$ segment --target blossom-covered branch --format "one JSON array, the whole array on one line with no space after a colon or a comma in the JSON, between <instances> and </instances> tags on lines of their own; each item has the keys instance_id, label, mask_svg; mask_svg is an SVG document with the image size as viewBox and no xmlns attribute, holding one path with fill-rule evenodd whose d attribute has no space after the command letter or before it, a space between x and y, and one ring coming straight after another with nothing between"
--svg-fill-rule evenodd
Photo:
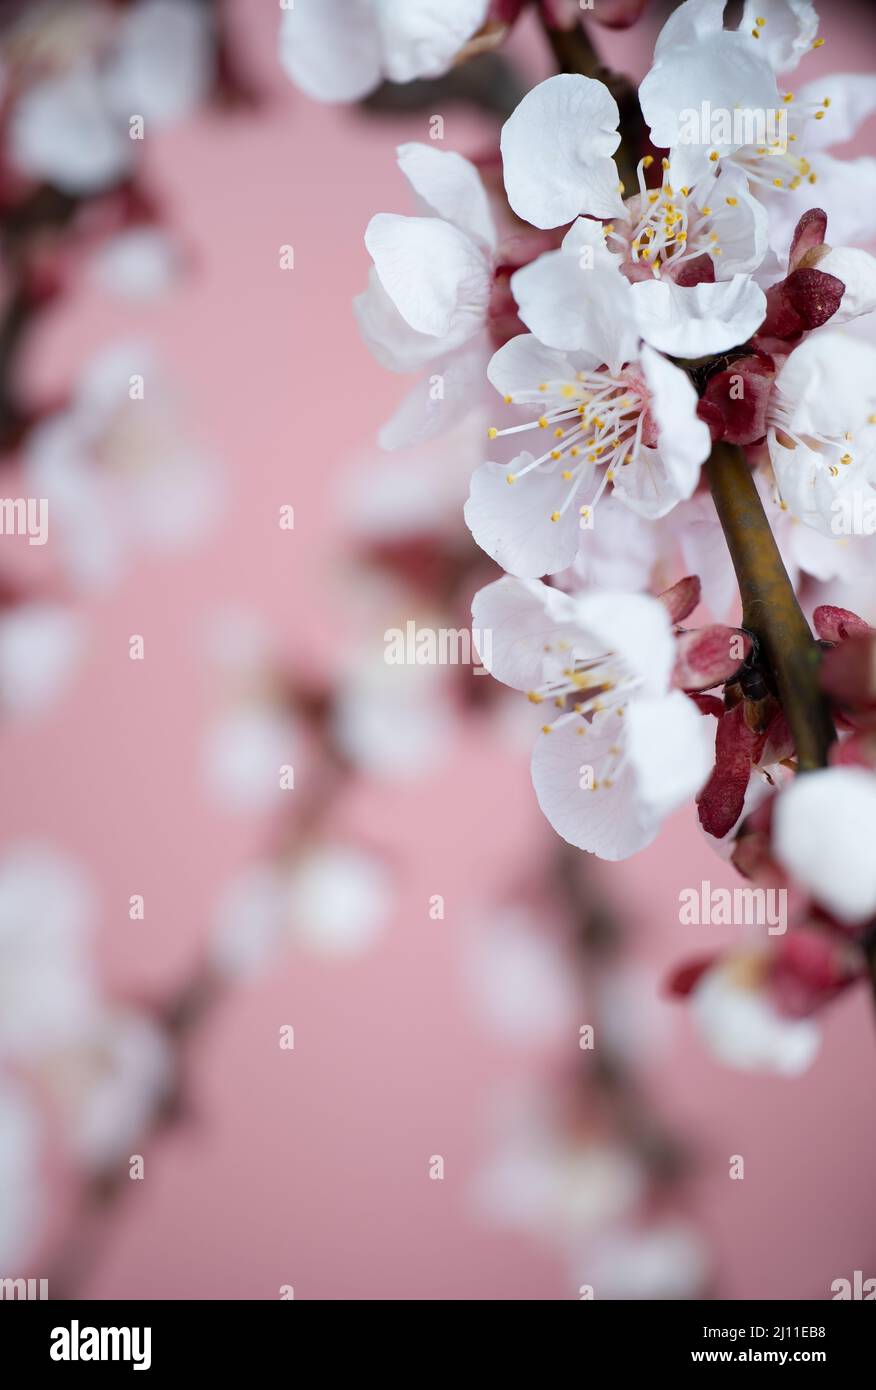
<instances>
[{"instance_id":1,"label":"blossom-covered branch","mask_svg":"<svg viewBox=\"0 0 876 1390\"><path fill-rule=\"evenodd\" d=\"M474 599L474 628L490 638L483 659L504 682L526 692L544 720L533 758L534 789L547 818L569 843L613 860L649 844L669 812L695 796L701 824L749 878L778 877L807 919L824 966L821 988L801 984L815 957L805 950L782 954L781 978L792 972L810 1011L862 974L876 887L859 854L801 856L803 797L825 844L848 818L849 782L832 765L851 762L860 815L876 788L867 714L843 710L829 686L833 647L843 654L854 701L866 707L865 659L849 653L873 640L868 624L816 592L828 581L854 584L870 564L876 489L876 352L864 335L876 301L876 262L853 243L867 235L860 209L876 165L830 155L876 107L876 79L855 73L821 77L796 90L783 77L823 45L813 4L746 3L737 27L728 26L722 4L685 0L665 23L632 112L628 88L605 77L580 15L545 0L537 8L561 72L528 92L501 130L505 196L488 196L475 167L441 149L408 145L398 155L426 216L375 216L365 237L375 268L356 309L365 339L391 371L428 370L381 437L389 449L448 429L481 402L484 376L498 394L489 457L474 471L465 517L477 542L507 573ZM741 623L685 625L701 597L718 618L733 602L717 547L723 530L737 576ZM764 995L764 1008L788 1012L790 993ZM502 6L506 27L528 7ZM701 974L686 975L687 988L707 990ZM850 927L857 941L850 951L839 939Z\"/></svg>"}]
</instances>

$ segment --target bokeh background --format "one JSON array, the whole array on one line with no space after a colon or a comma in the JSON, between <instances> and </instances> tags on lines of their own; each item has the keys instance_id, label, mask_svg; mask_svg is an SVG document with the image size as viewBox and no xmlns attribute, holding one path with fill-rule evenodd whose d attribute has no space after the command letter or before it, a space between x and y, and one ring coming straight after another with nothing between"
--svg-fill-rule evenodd
<instances>
[{"instance_id":1,"label":"bokeh background","mask_svg":"<svg viewBox=\"0 0 876 1390\"><path fill-rule=\"evenodd\" d=\"M408 456L388 481L373 441L405 385L375 364L359 341L350 306L368 274L362 231L373 212L410 210L393 147L426 136L429 111L367 113L318 105L293 89L276 63L277 5L241 0L227 7L234 57L255 99L228 111L209 106L144 140L139 169L181 263L163 292L132 302L81 267L35 324L26 344L24 383L33 402L62 402L87 363L118 341L147 342L210 469L215 521L178 552L125 542L115 582L70 593L82 643L64 686L46 708L2 721L4 854L34 842L67 856L91 887L86 948L103 995L153 1009L179 998L213 955L219 926L246 914L231 890L252 867L289 854L312 829L309 807L331 792L317 834L369 859L330 864L312 893L332 896L333 929L302 926L252 974L239 972L185 1034L179 1093L161 1123L124 1150L145 1156L145 1180L87 1197L51 1113L44 1120L32 1174L37 1195L12 1273L53 1274L77 1297L267 1299L292 1284L296 1297L334 1299L576 1299L582 1264L536 1222L504 1220L488 1193L513 1183L498 1160L520 1113L533 1115L580 1060L578 1026L588 1021L586 966L573 953L545 960L536 938L552 924L536 893L522 939L495 929L524 882L550 883L555 847L530 791L526 723L513 703L481 697L466 707L436 680L395 686L383 663L384 628L437 608L363 560L362 535L388 527L410 492ZM686 885L732 885L735 877L706 844L691 809L676 816L651 848L627 864L588 866L587 884L627 932L621 1027L636 1035L642 1091L685 1148L684 1218L703 1245L703 1289L718 1298L827 1298L833 1278L876 1274L876 1028L863 993L828 1011L820 1054L808 1074L790 1079L729 1071L707 1055L684 1008L666 999L662 981L681 958L734 941L738 928L679 926L678 893ZM276 708L278 687L331 692L356 755L340 774L318 757L322 714L236 727L235 701ZM444 451L425 460L412 507L441 509L444 544L472 557L461 514L465 470ZM832 68L872 69L874 31L833 3L822 21ZM495 141L495 119L456 105L446 110L446 147L474 154ZM632 34L599 35L609 61L640 76L656 26L654 15ZM7 545L6 570L42 586L60 565L60 526L41 554ZM268 795L259 769L294 764L295 789ZM515 42L531 81L541 75L537 38L525 30ZM728 1180L730 1155L745 1156L745 1181ZM130 895L144 895L144 920L129 919ZM129 659L130 635L144 636L144 660ZM281 506L294 506L294 530L277 525ZM294 1026L294 1051L277 1045L282 1026ZM294 269L280 269L280 246L294 247ZM429 1178L434 1155L444 1157L444 1180ZM444 919L429 915L434 894L444 897Z\"/></svg>"}]
</instances>

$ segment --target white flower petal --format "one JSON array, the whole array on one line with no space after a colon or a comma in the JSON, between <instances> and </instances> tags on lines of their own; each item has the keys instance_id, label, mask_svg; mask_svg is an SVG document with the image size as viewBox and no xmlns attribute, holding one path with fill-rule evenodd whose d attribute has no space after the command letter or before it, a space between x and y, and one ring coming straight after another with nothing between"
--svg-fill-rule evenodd
<instances>
[{"instance_id":1,"label":"white flower petal","mask_svg":"<svg viewBox=\"0 0 876 1390\"><path fill-rule=\"evenodd\" d=\"M477 635L489 634L489 643L482 642L481 660L494 677L514 689L528 692L541 684L547 647L557 647L561 641L571 645L576 636L575 605L570 597L538 580L522 580L507 575L475 593L472 605L472 626Z\"/></svg>"},{"instance_id":2,"label":"white flower petal","mask_svg":"<svg viewBox=\"0 0 876 1390\"><path fill-rule=\"evenodd\" d=\"M279 803L286 794L280 785L281 767L294 764L298 741L290 718L280 706L254 700L234 707L221 717L213 720L206 730L204 757L206 776L211 793L223 807L233 812L249 814L267 810Z\"/></svg>"},{"instance_id":3,"label":"white flower petal","mask_svg":"<svg viewBox=\"0 0 876 1390\"><path fill-rule=\"evenodd\" d=\"M116 49L112 55L105 76L105 89L110 105L124 123L126 136L128 119L136 113L149 125L162 126L178 121L192 113L206 95L213 77L215 46L212 17L208 8L194 0L141 0L125 12L121 20Z\"/></svg>"},{"instance_id":4,"label":"white flower petal","mask_svg":"<svg viewBox=\"0 0 876 1390\"><path fill-rule=\"evenodd\" d=\"M591 262L605 268L621 268L623 261L623 254L619 251L612 251L606 233L604 223L587 216L579 216L572 224L561 241L561 250L578 257L580 263Z\"/></svg>"},{"instance_id":5,"label":"white flower petal","mask_svg":"<svg viewBox=\"0 0 876 1390\"><path fill-rule=\"evenodd\" d=\"M524 391L531 391L544 382L573 380L578 366L568 355L556 349L545 346L533 333L517 334L494 353L488 365L487 374L489 381L501 395L512 395ZM593 358L593 364L597 365L599 359Z\"/></svg>"},{"instance_id":6,"label":"white flower petal","mask_svg":"<svg viewBox=\"0 0 876 1390\"><path fill-rule=\"evenodd\" d=\"M95 992L85 940L94 912L93 892L77 863L41 843L18 842L9 846L0 861L0 1050L6 1058L36 1059L71 1045L89 1025L95 1005Z\"/></svg>"},{"instance_id":7,"label":"white flower petal","mask_svg":"<svg viewBox=\"0 0 876 1390\"><path fill-rule=\"evenodd\" d=\"M796 433L837 436L863 425L873 408L873 400L876 393L876 348L845 334L825 328L811 333L788 357L776 379L776 388L792 406L791 423Z\"/></svg>"},{"instance_id":8,"label":"white flower petal","mask_svg":"<svg viewBox=\"0 0 876 1390\"><path fill-rule=\"evenodd\" d=\"M830 320L830 327L835 327L876 310L876 258L865 251L855 248L834 248L817 263L818 270L835 276L844 282L845 288L840 307Z\"/></svg>"},{"instance_id":9,"label":"white flower petal","mask_svg":"<svg viewBox=\"0 0 876 1390\"><path fill-rule=\"evenodd\" d=\"M111 293L133 300L149 300L156 297L172 285L180 263L180 258L172 239L157 227L142 226L132 228L119 233L102 245L91 261L90 269L95 282Z\"/></svg>"},{"instance_id":10,"label":"white flower petal","mask_svg":"<svg viewBox=\"0 0 876 1390\"><path fill-rule=\"evenodd\" d=\"M627 858L653 842L663 818L699 790L707 778L713 758L713 737L696 708L680 691L665 696L631 699L622 718L613 707L596 714L590 724L578 719L565 721L538 737L532 760L533 783L542 810L554 828L568 842L611 861Z\"/></svg>"},{"instance_id":11,"label":"white flower petal","mask_svg":"<svg viewBox=\"0 0 876 1390\"><path fill-rule=\"evenodd\" d=\"M437 438L455 428L484 398L486 368L490 353L490 346L485 334L467 344L446 360L435 363L433 372L420 380L403 399L392 417L379 431L378 444L382 449L393 450L413 447Z\"/></svg>"},{"instance_id":12,"label":"white flower petal","mask_svg":"<svg viewBox=\"0 0 876 1390\"><path fill-rule=\"evenodd\" d=\"M66 73L35 83L16 101L12 109L9 140L11 158L18 169L36 179L46 179L65 193L91 195L124 177L132 166L135 146L128 136L127 127L117 120L106 104L95 73L85 69L74 69Z\"/></svg>"},{"instance_id":13,"label":"white flower petal","mask_svg":"<svg viewBox=\"0 0 876 1390\"><path fill-rule=\"evenodd\" d=\"M381 45L371 0L295 0L294 7L283 9L279 37L279 59L289 78L311 98L328 102L355 101L374 89L381 81Z\"/></svg>"},{"instance_id":14,"label":"white flower petal","mask_svg":"<svg viewBox=\"0 0 876 1390\"><path fill-rule=\"evenodd\" d=\"M728 140L716 145L709 138L718 131L717 125L700 128L703 103L708 102L712 112L740 109L755 111L777 110L781 105L773 70L765 56L757 53L749 36L722 30L700 36L688 43L661 45L652 68L638 89L641 107L655 146L671 149L671 163L680 151L701 156L704 164L713 149L724 156L739 148L743 141ZM695 130L690 113L695 113L699 123Z\"/></svg>"},{"instance_id":15,"label":"white flower petal","mask_svg":"<svg viewBox=\"0 0 876 1390\"><path fill-rule=\"evenodd\" d=\"M379 364L387 370L399 373L406 373L417 370L431 363L436 363L455 347L454 334L449 334L443 338L415 331L402 316L380 282L376 270L371 267L367 289L353 300L353 310L364 342Z\"/></svg>"},{"instance_id":16,"label":"white flower petal","mask_svg":"<svg viewBox=\"0 0 876 1390\"><path fill-rule=\"evenodd\" d=\"M770 220L770 241L779 256L786 259L794 229L800 217L815 204L825 209L829 216L829 235L831 244L842 246L872 242L873 232L872 208L876 200L876 159L867 156L851 159L839 159L821 151L814 166L817 171L817 183L813 188L806 179L796 188L774 193L770 190L761 190Z\"/></svg>"},{"instance_id":17,"label":"white flower petal","mask_svg":"<svg viewBox=\"0 0 876 1390\"><path fill-rule=\"evenodd\" d=\"M612 709L596 716L589 727L584 721L571 721L539 735L532 756L532 779L540 808L556 832L569 843L612 862L632 856L652 841L659 825L650 816L640 817L635 800L635 777L628 764L612 778L607 774L617 761L624 737L623 719ZM588 790L590 769L597 787Z\"/></svg>"},{"instance_id":18,"label":"white flower petal","mask_svg":"<svg viewBox=\"0 0 876 1390\"><path fill-rule=\"evenodd\" d=\"M626 714L627 753L635 775L637 799L642 813L658 822L701 790L711 772L714 760L714 730L690 699L680 691L673 691L657 699L635 699L631 701Z\"/></svg>"},{"instance_id":19,"label":"white flower petal","mask_svg":"<svg viewBox=\"0 0 876 1390\"><path fill-rule=\"evenodd\" d=\"M876 829L876 777L870 772L856 767L836 767L798 775L777 799L774 822L774 849L781 863L814 898L842 921L855 924L876 914L876 858L872 851Z\"/></svg>"},{"instance_id":20,"label":"white flower petal","mask_svg":"<svg viewBox=\"0 0 876 1390\"><path fill-rule=\"evenodd\" d=\"M451 67L457 54L482 26L487 16L490 0L373 0L380 33L386 75L395 82L407 82L419 77L439 76Z\"/></svg>"},{"instance_id":21,"label":"white flower petal","mask_svg":"<svg viewBox=\"0 0 876 1390\"><path fill-rule=\"evenodd\" d=\"M830 103L823 120L808 122L806 128L806 151L818 151L831 146L843 144L855 136L859 128L876 110L876 77L871 73L845 72L820 77L795 90L795 105L799 104L802 110L811 105L820 106L826 98Z\"/></svg>"},{"instance_id":22,"label":"white flower petal","mask_svg":"<svg viewBox=\"0 0 876 1390\"><path fill-rule=\"evenodd\" d=\"M665 279L642 281L632 286L633 302L637 325L643 338L654 347L675 356L695 358L743 344L762 323L766 313L766 300L763 291L749 276L738 274L732 280L681 287Z\"/></svg>"},{"instance_id":23,"label":"white flower petal","mask_svg":"<svg viewBox=\"0 0 876 1390\"><path fill-rule=\"evenodd\" d=\"M637 516L612 492L607 492L600 501L593 528L573 564L570 586L627 592L646 591L650 589L653 570L662 554L664 538L659 527Z\"/></svg>"},{"instance_id":24,"label":"white flower petal","mask_svg":"<svg viewBox=\"0 0 876 1390\"><path fill-rule=\"evenodd\" d=\"M731 162L725 162L707 195L708 203L714 208L710 223L717 237L721 255L716 264L716 278L727 280L740 273L752 273L762 265L769 248L769 222L765 206L749 192L748 181L743 170Z\"/></svg>"},{"instance_id":25,"label":"white flower petal","mask_svg":"<svg viewBox=\"0 0 876 1390\"><path fill-rule=\"evenodd\" d=\"M411 217L380 213L371 219L365 234L365 242L382 285L404 319L415 331L444 339L453 338L455 346L462 343L483 325L489 303L492 275L489 260L471 239L449 223L436 218Z\"/></svg>"},{"instance_id":26,"label":"white flower petal","mask_svg":"<svg viewBox=\"0 0 876 1390\"><path fill-rule=\"evenodd\" d=\"M47 708L64 688L81 654L83 642L82 624L78 616L59 605L42 601L34 601L17 606L0 615L0 709L14 716L37 713Z\"/></svg>"},{"instance_id":27,"label":"white flower petal","mask_svg":"<svg viewBox=\"0 0 876 1390\"><path fill-rule=\"evenodd\" d=\"M810 49L818 33L819 19L811 0L746 0L740 25L740 33L751 37L759 55L765 56L777 72L790 72ZM754 41L752 30L758 30L758 38Z\"/></svg>"},{"instance_id":28,"label":"white flower petal","mask_svg":"<svg viewBox=\"0 0 876 1390\"><path fill-rule=\"evenodd\" d=\"M518 305L521 319L540 341L553 348L587 352L614 372L637 358L639 339L634 318L633 288L616 266L600 261L582 263L570 249L545 253L511 277L511 288Z\"/></svg>"},{"instance_id":29,"label":"white flower petal","mask_svg":"<svg viewBox=\"0 0 876 1390\"><path fill-rule=\"evenodd\" d=\"M496 242L495 227L485 188L476 167L468 160L454 151L443 151L425 143L412 142L400 146L397 152L399 167L417 194L433 212L488 249L492 249Z\"/></svg>"},{"instance_id":30,"label":"white flower petal","mask_svg":"<svg viewBox=\"0 0 876 1390\"><path fill-rule=\"evenodd\" d=\"M825 454L800 443L792 448L783 447L778 441L774 431L770 430L766 438L776 486L785 508L792 518L819 532L825 538L831 535L831 524L836 514L833 509L833 502L847 489L854 489L859 483L858 469L844 468L842 473L831 474L830 467L834 465L835 454Z\"/></svg>"},{"instance_id":31,"label":"white flower petal","mask_svg":"<svg viewBox=\"0 0 876 1390\"><path fill-rule=\"evenodd\" d=\"M600 217L623 216L623 206L618 187L618 171L612 156L620 143L618 105L603 82L579 75L562 74L542 82L527 94L503 127L501 142L506 189L511 207L521 218L542 229L569 223L582 211Z\"/></svg>"},{"instance_id":32,"label":"white flower petal","mask_svg":"<svg viewBox=\"0 0 876 1390\"><path fill-rule=\"evenodd\" d=\"M382 864L363 850L347 845L324 845L307 856L291 873L285 895L285 908L292 937L307 950L329 957L356 956L370 949L381 933L392 910L392 890L389 878Z\"/></svg>"},{"instance_id":33,"label":"white flower petal","mask_svg":"<svg viewBox=\"0 0 876 1390\"><path fill-rule=\"evenodd\" d=\"M532 455L524 453L506 467L493 462L484 463L473 473L470 495L465 505L465 520L477 543L510 575L535 578L568 568L577 553L581 534L579 510L571 504L557 522L550 517L561 508L567 489L560 477L561 465L551 461L540 466L512 484L506 478L532 461Z\"/></svg>"},{"instance_id":34,"label":"white flower petal","mask_svg":"<svg viewBox=\"0 0 876 1390\"><path fill-rule=\"evenodd\" d=\"M595 1298L621 1300L676 1300L702 1298L710 1270L710 1259L704 1238L693 1226L675 1218L641 1230L615 1230L597 1242L588 1258L575 1264L574 1282L579 1287L585 1283L593 1289Z\"/></svg>"},{"instance_id":35,"label":"white flower petal","mask_svg":"<svg viewBox=\"0 0 876 1390\"><path fill-rule=\"evenodd\" d=\"M726 0L688 0L675 9L665 23L656 40L654 50L655 61L680 48L697 42L723 30Z\"/></svg>"},{"instance_id":36,"label":"white flower petal","mask_svg":"<svg viewBox=\"0 0 876 1390\"><path fill-rule=\"evenodd\" d=\"M787 1019L779 1016L762 992L739 985L725 969L720 966L706 972L695 987L690 1000L692 1018L706 1044L720 1062L741 1070L773 1073L786 1076L800 1075L807 1070L816 1056L820 1043L818 1026L808 1019Z\"/></svg>"},{"instance_id":37,"label":"white flower petal","mask_svg":"<svg viewBox=\"0 0 876 1390\"><path fill-rule=\"evenodd\" d=\"M650 410L659 430L657 449L641 448L636 458L616 472L614 493L638 514L654 520L666 514L679 502L692 497L699 480L701 467L711 452L711 437L708 427L696 414L698 399L691 381L685 372L645 345L642 350L641 363L651 397Z\"/></svg>"},{"instance_id":38,"label":"white flower petal","mask_svg":"<svg viewBox=\"0 0 876 1390\"><path fill-rule=\"evenodd\" d=\"M83 1038L81 1058L74 1053L65 1058L76 1074L72 1084L62 1074L57 1078L66 1107L71 1144L78 1161L98 1171L127 1157L151 1124L156 1111L171 1088L174 1058L167 1037L148 1016L126 1009L114 1009L96 1017L90 1034Z\"/></svg>"},{"instance_id":39,"label":"white flower petal","mask_svg":"<svg viewBox=\"0 0 876 1390\"><path fill-rule=\"evenodd\" d=\"M675 656L675 646L671 625L664 605L650 595L640 594L599 592L583 594L573 599L575 620L582 636L576 640L576 650L586 656L612 652L640 679L642 693L646 696L662 695L668 687Z\"/></svg>"}]
</instances>

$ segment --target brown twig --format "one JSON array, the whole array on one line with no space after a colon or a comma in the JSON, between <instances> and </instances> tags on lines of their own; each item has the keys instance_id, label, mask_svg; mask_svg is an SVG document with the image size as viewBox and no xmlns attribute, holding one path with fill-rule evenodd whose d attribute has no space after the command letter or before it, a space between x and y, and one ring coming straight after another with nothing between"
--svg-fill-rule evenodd
<instances>
[{"instance_id":1,"label":"brown twig","mask_svg":"<svg viewBox=\"0 0 876 1390\"><path fill-rule=\"evenodd\" d=\"M777 692L796 746L798 767L801 772L825 766L835 731L819 681L820 650L804 616L783 563L748 464L740 448L718 442L706 466L706 474L737 577L743 608L743 625L753 633L775 679Z\"/></svg>"}]
</instances>

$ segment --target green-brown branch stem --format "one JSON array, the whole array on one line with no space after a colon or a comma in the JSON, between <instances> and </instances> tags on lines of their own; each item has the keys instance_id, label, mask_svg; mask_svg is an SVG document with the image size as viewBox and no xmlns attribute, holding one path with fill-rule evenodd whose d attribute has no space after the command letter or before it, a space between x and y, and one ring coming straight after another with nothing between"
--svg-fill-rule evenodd
<instances>
[{"instance_id":1,"label":"green-brown branch stem","mask_svg":"<svg viewBox=\"0 0 876 1390\"><path fill-rule=\"evenodd\" d=\"M836 736L828 705L820 689L818 674L821 653L803 614L787 574L747 462L739 448L718 443L706 465L708 481L734 565L743 606L743 625L755 635L771 670L796 747L800 773L826 766L830 746ZM876 1003L876 929L863 941L873 996Z\"/></svg>"},{"instance_id":2,"label":"green-brown branch stem","mask_svg":"<svg viewBox=\"0 0 876 1390\"><path fill-rule=\"evenodd\" d=\"M799 770L806 771L825 766L835 732L826 701L819 686L820 649L804 616L783 563L748 464L739 447L717 443L705 471L737 576L743 608L743 625L753 633L773 675L780 700L795 743Z\"/></svg>"}]
</instances>

